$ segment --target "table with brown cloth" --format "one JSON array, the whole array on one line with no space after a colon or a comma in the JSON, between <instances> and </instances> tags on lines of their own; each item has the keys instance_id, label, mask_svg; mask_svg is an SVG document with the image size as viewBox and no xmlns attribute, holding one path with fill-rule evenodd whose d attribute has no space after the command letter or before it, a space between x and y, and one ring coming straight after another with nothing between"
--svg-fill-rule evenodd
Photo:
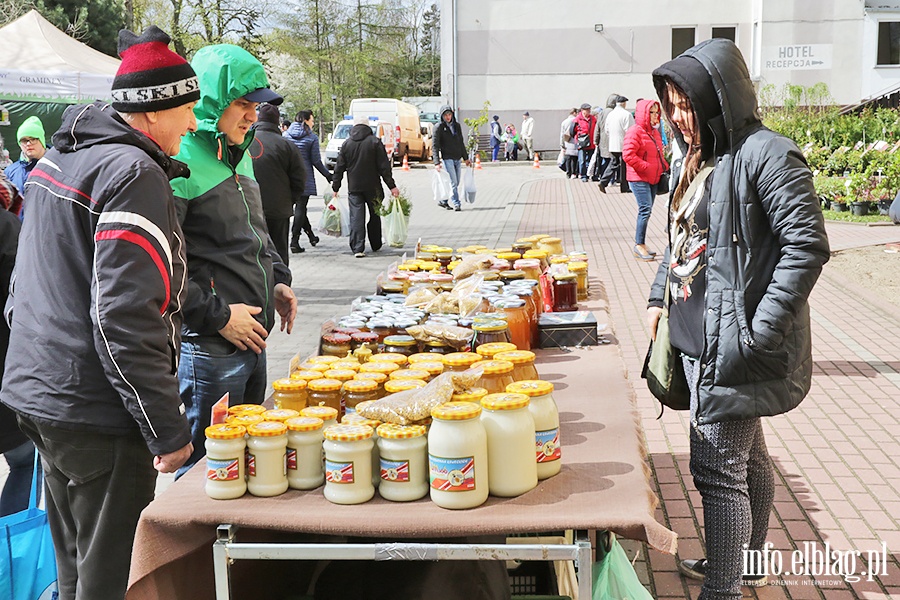
<instances>
[{"instance_id":1,"label":"table with brown cloth","mask_svg":"<svg viewBox=\"0 0 900 600\"><path fill-rule=\"evenodd\" d=\"M323 488L309 491L292 490L273 498L257 498L248 494L236 500L211 500L204 492L205 472L202 463L169 487L146 508L137 527L127 600L166 600L214 598L212 547L219 523L239 525L241 541L272 541L284 534L307 534L296 538L309 542L312 536L352 536L394 541L485 536L568 530L608 530L626 538L647 541L651 547L670 554L675 552L677 535L653 519L658 500L650 485L645 445L639 417L617 344L564 350L536 350L536 365L542 378L555 384L554 396L560 411L562 458L562 471L527 493L515 498L490 497L481 507L462 511L442 509L426 498L410 503L393 503L378 497L361 505L335 505L324 499ZM600 324L608 318L601 310L594 310Z\"/></svg>"}]
</instances>

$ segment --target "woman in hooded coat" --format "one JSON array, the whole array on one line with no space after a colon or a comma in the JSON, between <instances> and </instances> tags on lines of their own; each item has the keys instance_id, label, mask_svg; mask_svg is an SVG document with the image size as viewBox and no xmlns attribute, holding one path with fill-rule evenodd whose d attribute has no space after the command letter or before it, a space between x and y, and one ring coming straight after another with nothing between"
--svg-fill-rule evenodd
<instances>
[{"instance_id":1,"label":"woman in hooded coat","mask_svg":"<svg viewBox=\"0 0 900 600\"><path fill-rule=\"evenodd\" d=\"M741 585L765 585L765 571L744 572L744 552L763 549L774 495L773 469L763 435L761 417L781 414L796 407L810 390L812 369L809 295L830 253L824 223L808 165L794 142L765 128L759 117L754 89L743 56L731 41L716 38L699 44L653 71L653 80L665 114L685 155L680 175L673 173L674 190L669 207L669 243L650 293L647 323L654 339L663 308L667 309L671 344L680 358L690 395L690 469L702 498L707 558L684 560L677 566L685 576L703 580L700 600L741 598Z\"/></svg>"}]
</instances>

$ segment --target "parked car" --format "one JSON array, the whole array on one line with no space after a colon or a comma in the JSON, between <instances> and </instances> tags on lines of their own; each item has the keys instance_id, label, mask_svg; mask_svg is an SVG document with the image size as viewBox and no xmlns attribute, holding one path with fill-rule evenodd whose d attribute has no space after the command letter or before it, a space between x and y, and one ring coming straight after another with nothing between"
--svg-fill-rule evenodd
<instances>
[{"instance_id":1,"label":"parked car","mask_svg":"<svg viewBox=\"0 0 900 600\"><path fill-rule=\"evenodd\" d=\"M394 150L393 157L395 162L399 163L405 154L410 159L427 160L427 154L419 120L419 114L415 106L396 99L386 98L365 98L352 100L350 106L350 114L354 116L362 115L366 117L391 124L394 130Z\"/></svg>"},{"instance_id":2,"label":"parked car","mask_svg":"<svg viewBox=\"0 0 900 600\"><path fill-rule=\"evenodd\" d=\"M345 140L349 137L353 124L353 118L346 118L337 124L326 146L324 162L329 169L334 169L340 148ZM369 124L372 129L373 134L380 138L385 147L388 157L392 159L396 149L393 124L382 121L370 119Z\"/></svg>"},{"instance_id":3,"label":"parked car","mask_svg":"<svg viewBox=\"0 0 900 600\"><path fill-rule=\"evenodd\" d=\"M421 122L421 129L425 145L426 157L422 160L432 160L433 156L433 137L434 123L430 122Z\"/></svg>"}]
</instances>

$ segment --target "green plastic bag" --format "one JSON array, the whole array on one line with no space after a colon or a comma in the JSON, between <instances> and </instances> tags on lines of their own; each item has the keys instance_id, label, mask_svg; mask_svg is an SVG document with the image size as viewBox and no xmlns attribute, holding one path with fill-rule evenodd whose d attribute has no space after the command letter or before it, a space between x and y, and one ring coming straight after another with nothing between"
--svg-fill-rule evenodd
<instances>
[{"instance_id":1,"label":"green plastic bag","mask_svg":"<svg viewBox=\"0 0 900 600\"><path fill-rule=\"evenodd\" d=\"M403 213L402 206L398 198L392 198L390 211L386 216L382 217L386 240L391 247L403 247L407 241L408 233L408 223L409 217Z\"/></svg>"},{"instance_id":2,"label":"green plastic bag","mask_svg":"<svg viewBox=\"0 0 900 600\"><path fill-rule=\"evenodd\" d=\"M654 600L646 588L642 585L635 571L624 550L617 540L613 539L611 543L611 548L601 562L594 563L592 571L593 577L592 600Z\"/></svg>"}]
</instances>

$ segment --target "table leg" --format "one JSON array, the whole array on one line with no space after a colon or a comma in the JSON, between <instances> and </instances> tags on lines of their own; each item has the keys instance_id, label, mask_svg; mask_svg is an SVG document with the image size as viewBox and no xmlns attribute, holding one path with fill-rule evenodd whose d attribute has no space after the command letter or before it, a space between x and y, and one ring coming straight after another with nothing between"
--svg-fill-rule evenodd
<instances>
[{"instance_id":1,"label":"table leg","mask_svg":"<svg viewBox=\"0 0 900 600\"><path fill-rule=\"evenodd\" d=\"M214 567L216 600L230 600L231 596L231 591L230 568L232 561L228 555L228 544L233 542L237 528L229 524L218 525L217 532L217 539L213 546L213 555Z\"/></svg>"}]
</instances>

